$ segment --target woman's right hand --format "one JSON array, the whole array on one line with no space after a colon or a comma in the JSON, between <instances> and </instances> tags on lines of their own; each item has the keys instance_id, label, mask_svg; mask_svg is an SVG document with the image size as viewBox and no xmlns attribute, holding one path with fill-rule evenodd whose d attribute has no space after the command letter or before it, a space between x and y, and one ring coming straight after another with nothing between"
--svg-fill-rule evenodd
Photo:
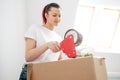
<instances>
[{"instance_id":1,"label":"woman's right hand","mask_svg":"<svg viewBox=\"0 0 120 80\"><path fill-rule=\"evenodd\" d=\"M56 41L52 41L47 43L48 48L54 52L57 52L61 50L59 43Z\"/></svg>"}]
</instances>

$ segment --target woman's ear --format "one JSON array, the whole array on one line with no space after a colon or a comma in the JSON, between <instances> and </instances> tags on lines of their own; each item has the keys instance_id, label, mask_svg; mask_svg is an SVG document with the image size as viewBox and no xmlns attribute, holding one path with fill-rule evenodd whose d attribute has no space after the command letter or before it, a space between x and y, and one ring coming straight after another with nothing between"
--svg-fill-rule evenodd
<instances>
[{"instance_id":1,"label":"woman's ear","mask_svg":"<svg viewBox=\"0 0 120 80\"><path fill-rule=\"evenodd\" d=\"M48 15L49 14L45 13L45 17L47 20L48 16Z\"/></svg>"}]
</instances>

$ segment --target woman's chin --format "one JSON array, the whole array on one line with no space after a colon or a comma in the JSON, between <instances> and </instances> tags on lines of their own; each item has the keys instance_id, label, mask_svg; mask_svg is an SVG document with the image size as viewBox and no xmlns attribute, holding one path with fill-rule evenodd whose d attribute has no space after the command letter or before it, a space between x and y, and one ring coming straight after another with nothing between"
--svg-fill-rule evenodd
<instances>
[{"instance_id":1,"label":"woman's chin","mask_svg":"<svg viewBox=\"0 0 120 80\"><path fill-rule=\"evenodd\" d=\"M54 24L54 26L59 26L55 24Z\"/></svg>"},{"instance_id":2,"label":"woman's chin","mask_svg":"<svg viewBox=\"0 0 120 80\"><path fill-rule=\"evenodd\" d=\"M57 23L55 24L54 25L54 26L58 26L58 23Z\"/></svg>"}]
</instances>

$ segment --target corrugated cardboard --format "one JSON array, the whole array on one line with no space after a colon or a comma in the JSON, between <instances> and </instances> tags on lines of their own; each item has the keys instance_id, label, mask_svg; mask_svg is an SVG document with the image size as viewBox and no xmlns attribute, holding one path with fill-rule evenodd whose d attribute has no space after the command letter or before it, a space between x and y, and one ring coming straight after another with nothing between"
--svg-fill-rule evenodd
<instances>
[{"instance_id":1,"label":"corrugated cardboard","mask_svg":"<svg viewBox=\"0 0 120 80\"><path fill-rule=\"evenodd\" d=\"M83 58L76 58L64 60L51 62L42 63L38 63L28 64L28 71L27 80L107 80L106 68L104 58L96 58L90 57L87 57Z\"/></svg>"}]
</instances>

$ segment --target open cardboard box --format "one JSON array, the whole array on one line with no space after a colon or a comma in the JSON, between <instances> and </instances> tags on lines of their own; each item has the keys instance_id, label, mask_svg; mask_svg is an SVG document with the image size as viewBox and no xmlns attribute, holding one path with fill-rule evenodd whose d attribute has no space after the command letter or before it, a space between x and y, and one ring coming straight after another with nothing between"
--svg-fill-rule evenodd
<instances>
[{"instance_id":1,"label":"open cardboard box","mask_svg":"<svg viewBox=\"0 0 120 80\"><path fill-rule=\"evenodd\" d=\"M105 59L104 58L88 57L77 57L79 58L75 58L64 60L50 62L40 63L36 63L28 64L28 69L27 80L107 80L107 75L105 63Z\"/></svg>"}]
</instances>

